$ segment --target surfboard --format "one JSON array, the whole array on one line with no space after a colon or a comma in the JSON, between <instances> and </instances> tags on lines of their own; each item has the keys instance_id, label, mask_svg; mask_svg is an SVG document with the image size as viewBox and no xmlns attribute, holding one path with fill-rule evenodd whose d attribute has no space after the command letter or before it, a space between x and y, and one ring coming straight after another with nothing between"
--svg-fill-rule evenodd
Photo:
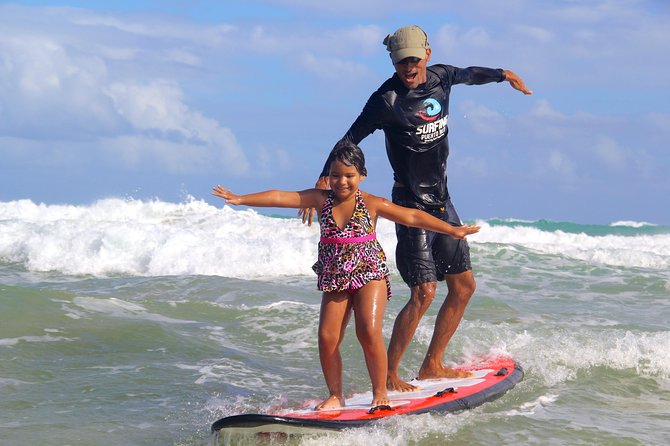
<instances>
[{"instance_id":1,"label":"surfboard","mask_svg":"<svg viewBox=\"0 0 670 446\"><path fill-rule=\"evenodd\" d=\"M418 389L412 392L389 392L390 405L371 407L372 392L356 394L346 400L346 407L316 411L312 409L287 409L267 414L257 414L251 413L228 416L215 421L211 427L212 432L240 433L275 433L294 434L313 433L326 430L337 430L364 426L387 417L431 412L440 413L458 412L470 409L500 397L515 386L523 378L524 372L520 365L511 358L499 357L486 360L476 365L458 369L470 371L472 376L464 378L449 378L411 381Z\"/></svg>"}]
</instances>

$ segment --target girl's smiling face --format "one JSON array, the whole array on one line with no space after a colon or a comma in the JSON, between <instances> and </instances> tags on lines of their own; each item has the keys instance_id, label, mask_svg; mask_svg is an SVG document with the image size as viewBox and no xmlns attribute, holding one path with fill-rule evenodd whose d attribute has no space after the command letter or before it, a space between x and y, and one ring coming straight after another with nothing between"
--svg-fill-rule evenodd
<instances>
[{"instance_id":1,"label":"girl's smiling face","mask_svg":"<svg viewBox=\"0 0 670 446\"><path fill-rule=\"evenodd\" d=\"M330 187L338 201L342 202L351 197L355 194L359 187L360 182L366 177L361 174L355 166L346 164L339 160L335 159L330 165L329 181Z\"/></svg>"}]
</instances>

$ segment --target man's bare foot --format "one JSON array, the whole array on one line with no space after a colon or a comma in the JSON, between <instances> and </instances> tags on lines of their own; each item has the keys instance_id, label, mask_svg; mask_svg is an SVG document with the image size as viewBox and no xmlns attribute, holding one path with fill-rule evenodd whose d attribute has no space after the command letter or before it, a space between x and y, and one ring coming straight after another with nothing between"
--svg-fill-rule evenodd
<instances>
[{"instance_id":1,"label":"man's bare foot","mask_svg":"<svg viewBox=\"0 0 670 446\"><path fill-rule=\"evenodd\" d=\"M335 395L330 395L327 399L316 405L314 409L315 411L327 409L343 407L345 405L342 397Z\"/></svg>"},{"instance_id":2,"label":"man's bare foot","mask_svg":"<svg viewBox=\"0 0 670 446\"><path fill-rule=\"evenodd\" d=\"M387 384L386 382L387 389L392 391L409 392L416 391L417 387L406 382L400 379L398 375L388 375L387 378Z\"/></svg>"},{"instance_id":3,"label":"man's bare foot","mask_svg":"<svg viewBox=\"0 0 670 446\"><path fill-rule=\"evenodd\" d=\"M440 365L440 367L435 369L430 369L430 370L422 368L419 372L418 379L429 379L452 378L466 378L474 376L471 372L467 371L449 368Z\"/></svg>"}]
</instances>

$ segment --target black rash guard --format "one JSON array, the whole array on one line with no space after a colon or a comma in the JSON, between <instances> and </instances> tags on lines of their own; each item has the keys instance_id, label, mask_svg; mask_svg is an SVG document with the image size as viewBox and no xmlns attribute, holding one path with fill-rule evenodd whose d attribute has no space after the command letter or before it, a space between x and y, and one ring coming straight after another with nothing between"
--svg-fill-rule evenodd
<instances>
[{"instance_id":1,"label":"black rash guard","mask_svg":"<svg viewBox=\"0 0 670 446\"><path fill-rule=\"evenodd\" d=\"M450 65L437 64L427 67L427 82L414 89L407 89L396 74L383 83L379 89L370 96L363 110L342 139L358 144L366 137L378 129L384 130L387 154L393 170L395 181L409 188L418 202L429 208L442 207L449 198L447 183L447 159L449 152L447 123L449 108L449 96L452 85L459 84L476 85L504 81L504 70L481 67L458 68ZM327 176L329 168L326 164L320 176Z\"/></svg>"}]
</instances>

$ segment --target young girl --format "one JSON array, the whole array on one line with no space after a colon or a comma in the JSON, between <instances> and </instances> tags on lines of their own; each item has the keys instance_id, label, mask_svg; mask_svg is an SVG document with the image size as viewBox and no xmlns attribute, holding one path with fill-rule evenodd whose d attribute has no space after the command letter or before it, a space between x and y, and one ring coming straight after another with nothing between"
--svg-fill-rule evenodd
<instances>
[{"instance_id":1,"label":"young girl","mask_svg":"<svg viewBox=\"0 0 670 446\"><path fill-rule=\"evenodd\" d=\"M342 361L339 349L352 309L355 316L356 335L362 347L373 390L372 406L389 405L386 386L387 368L386 350L382 334L382 322L387 300L390 296L389 272L383 250L376 238L375 227L379 216L403 225L423 228L462 239L480 230L480 226L472 225L454 227L422 211L398 206L383 198L359 191L359 184L367 174L363 152L354 143L342 142L335 147L328 158L330 190L314 189L293 192L273 190L245 195L237 195L219 185L213 188L213 195L223 198L229 204L261 207L310 208L320 209L320 222L321 236L318 248L318 259L313 268L318 276L318 289L323 291L318 332L319 355L324 377L330 393L329 397L315 407L316 410L345 406L342 379Z\"/></svg>"}]
</instances>

